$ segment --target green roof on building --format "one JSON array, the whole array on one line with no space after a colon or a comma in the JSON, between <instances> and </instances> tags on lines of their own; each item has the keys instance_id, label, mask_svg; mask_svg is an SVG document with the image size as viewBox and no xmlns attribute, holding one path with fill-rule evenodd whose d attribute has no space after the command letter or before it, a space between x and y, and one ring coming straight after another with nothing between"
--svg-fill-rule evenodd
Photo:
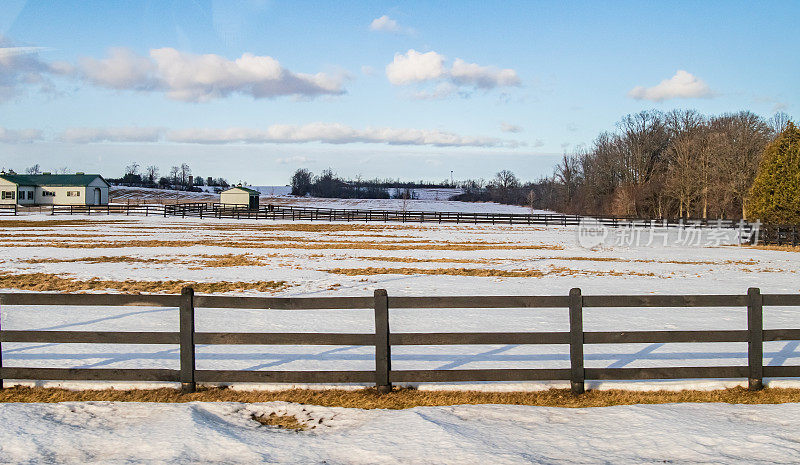
<instances>
[{"instance_id":1,"label":"green roof on building","mask_svg":"<svg viewBox=\"0 0 800 465\"><path fill-rule=\"evenodd\" d=\"M227 192L235 189L239 189L247 192L251 194L259 195L260 197L260 193L259 191L240 186L235 186L223 192Z\"/></svg>"},{"instance_id":2,"label":"green roof on building","mask_svg":"<svg viewBox=\"0 0 800 465\"><path fill-rule=\"evenodd\" d=\"M18 185L25 186L41 186L64 187L80 186L83 187L87 186L92 182L99 177L104 183L109 184L98 174L46 174L32 175L10 174L0 174L0 178Z\"/></svg>"}]
</instances>

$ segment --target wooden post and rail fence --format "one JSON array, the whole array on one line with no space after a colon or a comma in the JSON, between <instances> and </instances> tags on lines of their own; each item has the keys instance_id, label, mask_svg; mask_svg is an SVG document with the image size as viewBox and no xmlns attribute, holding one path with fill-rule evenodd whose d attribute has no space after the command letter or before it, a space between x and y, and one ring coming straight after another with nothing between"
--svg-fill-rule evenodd
<instances>
[{"instance_id":1,"label":"wooden post and rail fence","mask_svg":"<svg viewBox=\"0 0 800 465\"><path fill-rule=\"evenodd\" d=\"M431 223L562 226L576 226L587 220L608 227L663 228L661 227L745 229L744 234L750 234L752 225L748 223L741 224L736 220L695 219L688 220L674 219L645 219L618 216L596 217L550 213L521 214L517 213L481 213L348 209L335 209L270 205L254 209L233 205L197 202L160 205L136 204L81 205L19 207L14 204L0 205L0 215L16 215L22 212L48 213L52 215L134 215L191 218L286 220L297 221ZM800 225L759 225L757 242L770 245L800 245ZM755 236L751 236L751 241L755 241Z\"/></svg>"},{"instance_id":2,"label":"wooden post and rail fence","mask_svg":"<svg viewBox=\"0 0 800 465\"><path fill-rule=\"evenodd\" d=\"M585 380L640 380L644 379L737 378L747 379L750 390L761 389L763 377L800 377L800 366L763 366L763 345L765 341L800 341L800 329L763 329L763 307L784 306L800 307L800 294L761 294L759 289L751 288L746 295L582 295L580 289L572 289L568 296L493 296L393 297L380 288L372 297L345 297L287 298L196 295L190 286L177 295L0 293L0 305L6 314L16 306L179 307L178 332L140 332L11 330L0 327L0 388L3 380L55 380L180 382L184 392L194 392L198 383L337 383L374 384L380 392L389 392L393 383L443 382L530 381L570 380L572 393L584 392ZM196 345L241 345L306 345L373 346L375 350L375 369L366 371L309 371L196 369ZM2 343L159 344L179 345L180 369L70 368L43 368L2 366ZM391 349L396 346L481 345L486 344L560 344L569 346L570 368L395 370L391 364ZM570 331L560 332L475 332L399 333L390 331L390 311L397 309L443 309L448 308L492 309L513 308L564 308ZM261 309L266 311L370 309L374 311L375 333L269 333L198 332L195 328L196 308L229 309ZM676 343L717 343L722 342L748 342L747 365L632 368L585 368L584 347L588 344ZM747 311L747 330L583 331L583 312L585 308L648 308L726 307L731 312Z\"/></svg>"}]
</instances>

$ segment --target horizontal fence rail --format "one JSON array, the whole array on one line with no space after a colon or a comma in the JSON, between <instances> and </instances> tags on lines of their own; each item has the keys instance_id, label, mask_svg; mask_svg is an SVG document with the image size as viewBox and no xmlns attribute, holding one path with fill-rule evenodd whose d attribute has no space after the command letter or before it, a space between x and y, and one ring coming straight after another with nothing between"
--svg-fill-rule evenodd
<instances>
[{"instance_id":1,"label":"horizontal fence rail","mask_svg":"<svg viewBox=\"0 0 800 465\"><path fill-rule=\"evenodd\" d=\"M702 219L645 219L630 217L606 217L553 214L482 213L351 209L334 209L269 205L253 209L244 206L197 202L190 203L158 204L62 205L25 207L14 204L0 205L0 215L16 215L20 212L46 212L52 215L136 215L145 216L281 220L297 221L435 223L515 225L577 226L586 220L607 227L664 228L662 227L741 229L742 235L748 237L751 243L785 246L800 246L800 225L760 225L756 229L752 223L742 223L738 220Z\"/></svg>"},{"instance_id":2,"label":"horizontal fence rail","mask_svg":"<svg viewBox=\"0 0 800 465\"><path fill-rule=\"evenodd\" d=\"M758 229L753 224L737 220L703 219L645 219L630 217L607 217L554 214L481 213L352 209L334 209L269 205L253 209L244 206L197 202L159 205L145 204L70 205L24 207L12 204L0 206L0 215L16 215L20 212L46 212L52 215L136 215L145 216L280 220L304 221L434 223L563 226L574 226L586 221L606 227L666 228L707 228L738 229L753 243L757 242L768 245L800 245L800 225L759 225Z\"/></svg>"},{"instance_id":3,"label":"horizontal fence rail","mask_svg":"<svg viewBox=\"0 0 800 465\"><path fill-rule=\"evenodd\" d=\"M747 378L750 390L761 389L763 377L800 377L800 366L763 366L763 342L800 340L800 329L763 329L763 306L800 306L800 294L761 294L759 289L751 288L746 295L598 295L582 296L580 289L573 289L568 296L504 296L390 297L385 290L376 290L373 297L277 298L270 297L195 296L192 287L187 287L178 295L0 293L0 305L8 311L7 306L142 306L179 308L179 330L175 332L143 332L8 330L0 328L0 389L3 379L30 380L140 381L180 382L184 392L195 391L197 383L257 382L262 383L374 383L380 392L389 392L393 383L519 381L558 380L570 381L572 391L578 394L584 392L585 380L622 380L720 378ZM316 345L371 346L375 348L375 369L370 371L197 370L195 364L196 345ZM178 345L180 349L180 369L119 369L2 367L2 343L157 344ZM570 368L537 369L394 370L390 367L392 346L485 345L488 344L559 344L569 346ZM393 333L389 327L390 310L405 308L423 309L448 308L563 308L570 331L544 332L475 332ZM197 332L194 326L196 308L287 310L328 310L371 309L374 313L375 333L269 333ZM624 368L584 368L584 347L588 344L673 343L717 343L739 342L748 344L748 365L734 366ZM583 331L583 308L597 308L652 307L738 307L747 313L747 330Z\"/></svg>"},{"instance_id":4,"label":"horizontal fence rail","mask_svg":"<svg viewBox=\"0 0 800 465\"><path fill-rule=\"evenodd\" d=\"M666 227L744 229L749 235L752 225L737 220L705 219L648 219L620 216L587 216L552 213L485 213L359 209L340 209L270 205L253 208L237 205L196 202L160 205L134 204L84 205L70 205L50 206L47 211L53 215L61 214L108 215L113 214L176 217L283 220L301 221L433 223L565 226L578 225L587 220L608 227Z\"/></svg>"}]
</instances>

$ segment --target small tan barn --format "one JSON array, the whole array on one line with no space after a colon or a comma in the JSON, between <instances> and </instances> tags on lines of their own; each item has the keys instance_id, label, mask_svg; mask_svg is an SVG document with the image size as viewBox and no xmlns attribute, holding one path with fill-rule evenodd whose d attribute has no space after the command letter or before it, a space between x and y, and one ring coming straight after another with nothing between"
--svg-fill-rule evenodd
<instances>
[{"instance_id":1,"label":"small tan barn","mask_svg":"<svg viewBox=\"0 0 800 465\"><path fill-rule=\"evenodd\" d=\"M237 186L224 191L220 195L220 203L224 205L231 205L253 209L257 209L259 206L259 199L260 193L255 190L240 186Z\"/></svg>"}]
</instances>

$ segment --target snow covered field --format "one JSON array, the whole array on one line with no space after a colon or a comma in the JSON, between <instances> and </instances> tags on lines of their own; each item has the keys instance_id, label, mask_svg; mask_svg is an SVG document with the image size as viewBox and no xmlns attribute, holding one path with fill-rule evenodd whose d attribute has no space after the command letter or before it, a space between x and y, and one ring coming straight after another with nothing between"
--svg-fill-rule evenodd
<instances>
[{"instance_id":1,"label":"snow covered field","mask_svg":"<svg viewBox=\"0 0 800 465\"><path fill-rule=\"evenodd\" d=\"M797 463L800 459L800 405L663 404L577 409L498 405L423 407L405 410L367 410L317 407L282 403L246 404L224 403L154 404L92 402L52 404L5 404L0 407L0 463L259 463L402 464L645 463ZM316 428L298 432L259 425L252 415L291 414Z\"/></svg>"},{"instance_id":2,"label":"snow covered field","mask_svg":"<svg viewBox=\"0 0 800 465\"><path fill-rule=\"evenodd\" d=\"M544 227L475 225L306 223L159 218L32 215L6 219L0 223L0 287L8 291L20 289L114 292L147 285L148 292L179 288L179 281L220 284L225 292L240 295L314 296L365 296L382 287L392 295L564 295L573 287L580 287L584 294L660 294L745 293L748 287L760 287L763 293L795 293L799 291L797 253L722 245L690 245L674 243L632 246L608 244L592 250L580 246L575 227ZM374 367L371 347L291 346L199 346L198 369L370 370ZM178 347L151 346L3 343L4 366L110 368L178 368ZM393 347L394 369L557 368L569 367L567 346L436 346ZM53 330L174 331L177 327L177 310L144 308L49 308L4 306L1 310L3 328ZM450 309L446 310L392 310L390 323L394 332L521 331L562 331L568 328L566 309ZM372 311L277 311L198 309L198 331L285 332L372 332ZM746 343L708 344L631 344L586 346L586 367L718 366L746 364ZM583 323L587 331L681 329L746 329L745 308L645 309L586 309ZM589 387L665 388L720 387L741 382L740 381L588 382ZM797 341L765 343L765 365L797 365L800 361ZM765 328L800 328L800 313L797 308L765 308ZM564 383L486 384L474 385L425 385L421 388L539 389ZM268 282L283 282L266 288Z\"/></svg>"},{"instance_id":3,"label":"snow covered field","mask_svg":"<svg viewBox=\"0 0 800 465\"><path fill-rule=\"evenodd\" d=\"M416 199L411 200L393 199L346 199L303 197L296 197L289 195L290 190L289 186L248 186L261 192L260 205L264 206L268 204L314 208L426 211L484 213L513 213L520 214L543 213L554 213L543 210L532 210L527 207L486 202L463 202L446 200L459 193L461 189L415 189ZM133 188L115 185L111 190L112 202L124 204L128 202L161 204L162 203L189 202L219 202L219 195L212 192L189 192L158 189Z\"/></svg>"}]
</instances>

